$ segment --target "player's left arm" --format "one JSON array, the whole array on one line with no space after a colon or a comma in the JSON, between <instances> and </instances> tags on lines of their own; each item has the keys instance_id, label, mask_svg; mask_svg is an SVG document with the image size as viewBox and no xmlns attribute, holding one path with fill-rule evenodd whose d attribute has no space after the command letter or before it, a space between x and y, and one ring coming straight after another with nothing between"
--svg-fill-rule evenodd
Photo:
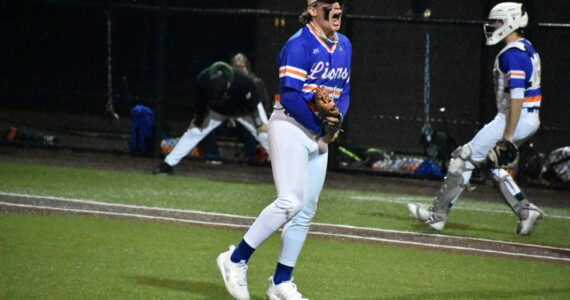
<instances>
[{"instance_id":1,"label":"player's left arm","mask_svg":"<svg viewBox=\"0 0 570 300\"><path fill-rule=\"evenodd\" d=\"M246 101L245 102L245 108L253 120L254 125L258 132L266 132L267 129L261 115L260 109L264 107L259 105L261 101L258 88L256 83L254 79L248 76L245 81L245 83L248 87L248 92L245 96Z\"/></svg>"},{"instance_id":2,"label":"player's left arm","mask_svg":"<svg viewBox=\"0 0 570 300\"><path fill-rule=\"evenodd\" d=\"M530 60L525 52L515 49L513 49L503 54L500 59L500 67L504 72L508 74L508 82L511 99L509 106L509 111L507 115L506 123L503 135L503 138L512 141L515 130L520 118L522 108L524 100L524 95L527 75L526 72L528 64L527 60Z\"/></svg>"},{"instance_id":3,"label":"player's left arm","mask_svg":"<svg viewBox=\"0 0 570 300\"><path fill-rule=\"evenodd\" d=\"M507 117L505 129L503 134L503 138L513 142L513 137L515 130L520 118L522 108L522 104L524 100L524 96L523 98L512 98L511 100L509 112Z\"/></svg>"},{"instance_id":4,"label":"player's left arm","mask_svg":"<svg viewBox=\"0 0 570 300\"><path fill-rule=\"evenodd\" d=\"M327 121L334 123L338 122L341 123L334 127L340 128L343 120L348 110L350 99L350 88L351 66L351 60L352 46L350 41L346 40L346 42L343 46L348 53L346 65L347 69L346 80L343 87L342 86L342 91L339 97L335 102L340 114L339 118L333 118L332 121L329 117Z\"/></svg>"},{"instance_id":5,"label":"player's left arm","mask_svg":"<svg viewBox=\"0 0 570 300\"><path fill-rule=\"evenodd\" d=\"M348 75L347 73L347 78L340 96L337 102L337 106L342 116L345 116L348 110L350 97L349 95L350 93L351 66L352 54L352 45L348 39L346 39L346 44L344 45L345 49L348 53L347 58L347 66L346 64Z\"/></svg>"},{"instance_id":6,"label":"player's left arm","mask_svg":"<svg viewBox=\"0 0 570 300\"><path fill-rule=\"evenodd\" d=\"M337 101L337 106L342 116L346 115L346 114L348 110L350 97L349 95L350 89L350 74L343 88L343 90Z\"/></svg>"}]
</instances>

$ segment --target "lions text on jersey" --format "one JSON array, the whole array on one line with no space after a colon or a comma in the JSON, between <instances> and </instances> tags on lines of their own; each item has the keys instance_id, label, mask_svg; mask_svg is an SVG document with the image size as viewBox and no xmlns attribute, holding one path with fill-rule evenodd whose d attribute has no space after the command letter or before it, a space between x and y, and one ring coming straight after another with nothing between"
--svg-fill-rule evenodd
<instances>
[{"instance_id":1,"label":"lions text on jersey","mask_svg":"<svg viewBox=\"0 0 570 300\"><path fill-rule=\"evenodd\" d=\"M313 97L312 91L319 86L325 86L331 98L335 99L340 112L344 115L349 107L350 71L352 47L350 41L343 35L337 33L337 43L330 44L321 39L311 24L307 24L289 39L278 56L279 67L279 91L277 99L289 114L305 127L316 133L320 133L320 121L314 112Z\"/></svg>"}]
</instances>

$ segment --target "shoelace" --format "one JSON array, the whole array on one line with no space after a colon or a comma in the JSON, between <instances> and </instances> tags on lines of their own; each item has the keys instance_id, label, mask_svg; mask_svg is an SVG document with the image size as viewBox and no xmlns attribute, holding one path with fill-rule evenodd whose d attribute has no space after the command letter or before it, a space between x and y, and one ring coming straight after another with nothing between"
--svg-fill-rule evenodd
<instances>
[{"instance_id":1,"label":"shoelace","mask_svg":"<svg viewBox=\"0 0 570 300\"><path fill-rule=\"evenodd\" d=\"M298 299L300 300L305 299L300 292L299 293L295 284L291 282L285 282L281 284L284 284L285 289L283 289L284 295L288 299L291 297L297 297L295 298L291 298L292 299Z\"/></svg>"},{"instance_id":2,"label":"shoelace","mask_svg":"<svg viewBox=\"0 0 570 300\"><path fill-rule=\"evenodd\" d=\"M236 275L238 280L237 281L240 286L244 286L247 285L247 271L248 267L246 263L244 262L239 262L237 266L237 273L234 275Z\"/></svg>"},{"instance_id":3,"label":"shoelace","mask_svg":"<svg viewBox=\"0 0 570 300\"><path fill-rule=\"evenodd\" d=\"M433 212L433 208L431 207L429 207L428 210L429 216L427 220L424 222L427 224L431 224L436 223L442 221L440 220L435 219L435 216Z\"/></svg>"}]
</instances>

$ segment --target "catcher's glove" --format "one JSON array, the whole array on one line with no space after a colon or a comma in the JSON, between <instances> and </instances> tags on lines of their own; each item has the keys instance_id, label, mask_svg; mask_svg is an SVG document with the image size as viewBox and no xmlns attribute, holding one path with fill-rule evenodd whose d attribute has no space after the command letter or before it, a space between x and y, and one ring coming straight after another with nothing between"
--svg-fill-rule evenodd
<instances>
[{"instance_id":1,"label":"catcher's glove","mask_svg":"<svg viewBox=\"0 0 570 300\"><path fill-rule=\"evenodd\" d=\"M488 153L488 159L492 167L499 168L511 168L517 165L519 157L519 152L517 147L514 143L510 141L505 139L500 139L497 143L495 147Z\"/></svg>"},{"instance_id":2,"label":"catcher's glove","mask_svg":"<svg viewBox=\"0 0 570 300\"><path fill-rule=\"evenodd\" d=\"M340 130L341 125L343 120L342 115L339 110L336 104L330 97L327 91L323 86L320 86L315 89L314 94L314 101L317 108L317 113L319 117L323 123L323 128L326 134L330 134ZM327 120L327 117L337 118L338 122L331 124L331 122Z\"/></svg>"}]
</instances>

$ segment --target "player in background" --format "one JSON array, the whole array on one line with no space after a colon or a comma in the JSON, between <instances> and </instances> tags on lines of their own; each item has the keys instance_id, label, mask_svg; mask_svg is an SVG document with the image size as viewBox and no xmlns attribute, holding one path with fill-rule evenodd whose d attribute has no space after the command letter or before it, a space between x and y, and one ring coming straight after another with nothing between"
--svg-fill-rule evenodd
<instances>
[{"instance_id":1,"label":"player in background","mask_svg":"<svg viewBox=\"0 0 570 300\"><path fill-rule=\"evenodd\" d=\"M528 24L528 16L520 3L506 2L497 5L491 9L488 22L484 27L487 45L491 46L503 41L505 45L496 58L493 71L498 112L494 119L480 130L471 141L455 150L452 155L447 174L443 184L436 196L431 207L424 204L408 203L408 209L415 218L426 223L433 229L442 230L448 218L450 211L458 197L468 184L473 170L486 159L489 152L503 139L513 142L518 146L533 135L539 128L539 112L542 96L540 83L541 79L540 57L530 42L524 38L522 30ZM531 233L537 220L543 217L544 213L527 199L508 172L502 168L492 169L493 178L498 182L501 193L508 204L519 219L516 229L516 234L527 235Z\"/></svg>"},{"instance_id":2,"label":"player in background","mask_svg":"<svg viewBox=\"0 0 570 300\"><path fill-rule=\"evenodd\" d=\"M249 299L246 275L248 261L256 249L279 228L283 227L281 249L275 273L269 280L269 286L266 292L268 299L304 299L292 281L292 272L307 235L310 223L316 211L318 198L323 186L326 173L328 153L328 145L337 138L343 115L347 112L349 101L349 80L351 68L351 44L347 37L336 32L340 29L342 14L341 0L307 0L307 9L300 18L305 25L287 41L278 56L279 70L279 88L275 106L269 122L269 148L274 180L278 197L262 211L238 245L218 255L217 262L227 290L235 299ZM338 108L339 113L334 117L321 115L316 108L318 97L322 92L326 93L333 101L327 103L327 109L332 110Z\"/></svg>"},{"instance_id":3,"label":"player in background","mask_svg":"<svg viewBox=\"0 0 570 300\"><path fill-rule=\"evenodd\" d=\"M266 86L265 81L254 73L252 69L251 63L245 54L241 53L237 53L232 57L231 61L231 65L239 69L252 78L257 88L260 101L260 105L262 106L263 110L266 114L270 114L272 110L273 106L273 100L269 96ZM262 109L259 108L260 112Z\"/></svg>"},{"instance_id":4,"label":"player in background","mask_svg":"<svg viewBox=\"0 0 570 300\"><path fill-rule=\"evenodd\" d=\"M195 116L188 129L181 137L169 155L153 170L152 174L171 174L174 166L178 164L193 148L213 130L232 117L247 129L259 142L263 148L267 149L268 145L266 128L267 120L265 113L258 110L260 102L256 85L252 78L237 68L231 66L224 62L216 62L198 74L196 81L196 97L194 106Z\"/></svg>"},{"instance_id":5,"label":"player in background","mask_svg":"<svg viewBox=\"0 0 570 300\"><path fill-rule=\"evenodd\" d=\"M268 120L266 107L272 104L264 80L260 78L252 71L250 62L246 55L242 53L237 53L232 57L230 62L232 66L240 70L251 78L256 85L259 101L257 109L263 124L258 130L266 132ZM266 148L260 147L256 138L244 127L237 124L234 119L228 119L226 126L231 132L238 135L238 140L243 143L244 159L249 163L260 163L268 160L268 154ZM206 162L212 164L221 164L219 147L217 143L216 131L213 131L202 140L201 145L205 152Z\"/></svg>"}]
</instances>

